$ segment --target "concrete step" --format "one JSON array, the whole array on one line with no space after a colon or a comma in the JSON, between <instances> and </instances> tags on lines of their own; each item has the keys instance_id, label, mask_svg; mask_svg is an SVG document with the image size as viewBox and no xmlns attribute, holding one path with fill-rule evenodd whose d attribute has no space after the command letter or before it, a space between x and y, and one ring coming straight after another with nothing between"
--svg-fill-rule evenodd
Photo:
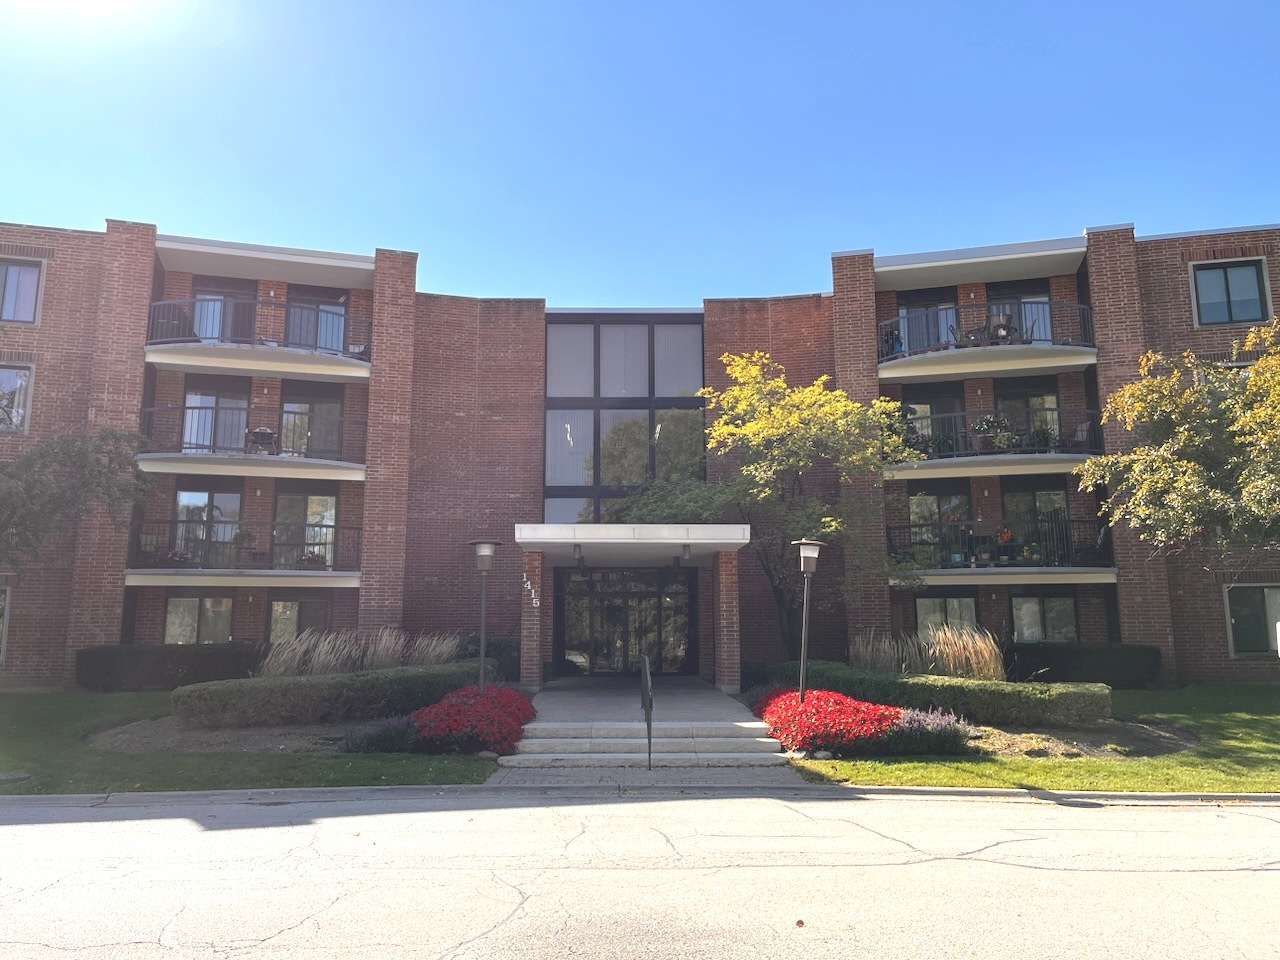
<instances>
[{"instance_id":1,"label":"concrete step","mask_svg":"<svg viewBox=\"0 0 1280 960\"><path fill-rule=\"evenodd\" d=\"M499 757L499 766L525 768L594 768L647 767L648 759L645 753L577 753L573 754L518 754ZM750 767L783 765L787 763L786 755L779 753L654 753L653 767Z\"/></svg>"},{"instance_id":2,"label":"concrete step","mask_svg":"<svg viewBox=\"0 0 1280 960\"><path fill-rule=\"evenodd\" d=\"M590 722L578 723L536 720L524 726L525 739L646 739L646 725L642 722ZM758 721L701 721L697 722L654 722L653 727L654 739L746 738L754 739L768 736L768 726Z\"/></svg>"},{"instance_id":3,"label":"concrete step","mask_svg":"<svg viewBox=\"0 0 1280 960\"><path fill-rule=\"evenodd\" d=\"M646 753L647 741L643 738L525 738L516 746L519 754L577 754ZM778 752L781 746L776 739L764 737L756 738L732 737L682 738L654 738L653 753L660 753L765 753Z\"/></svg>"}]
</instances>

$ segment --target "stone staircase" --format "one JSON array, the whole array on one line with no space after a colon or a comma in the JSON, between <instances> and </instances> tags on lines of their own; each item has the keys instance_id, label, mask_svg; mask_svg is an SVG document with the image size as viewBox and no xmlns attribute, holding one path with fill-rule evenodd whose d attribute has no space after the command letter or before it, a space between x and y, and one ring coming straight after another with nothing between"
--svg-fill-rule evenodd
<instances>
[{"instance_id":1,"label":"stone staircase","mask_svg":"<svg viewBox=\"0 0 1280 960\"><path fill-rule=\"evenodd\" d=\"M514 755L499 757L500 766L530 768L615 767L646 767L648 762L646 728L642 721L612 721L572 722L549 720L528 723ZM768 736L766 724L753 720L677 720L653 722L653 767L737 767L783 765L787 762L778 741Z\"/></svg>"}]
</instances>

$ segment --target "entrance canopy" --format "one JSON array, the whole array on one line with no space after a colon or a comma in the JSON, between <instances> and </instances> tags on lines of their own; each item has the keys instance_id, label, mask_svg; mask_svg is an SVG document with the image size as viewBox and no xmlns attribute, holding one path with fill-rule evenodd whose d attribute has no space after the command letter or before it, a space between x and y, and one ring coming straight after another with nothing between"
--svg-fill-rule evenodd
<instances>
[{"instance_id":1,"label":"entrance canopy","mask_svg":"<svg viewBox=\"0 0 1280 960\"><path fill-rule=\"evenodd\" d=\"M542 552L550 565L576 565L579 551L584 564L590 567L652 567L670 565L675 557L681 558L681 566L710 566L716 553L737 551L750 542L750 526L746 524L519 524L515 525L515 541L523 550Z\"/></svg>"}]
</instances>

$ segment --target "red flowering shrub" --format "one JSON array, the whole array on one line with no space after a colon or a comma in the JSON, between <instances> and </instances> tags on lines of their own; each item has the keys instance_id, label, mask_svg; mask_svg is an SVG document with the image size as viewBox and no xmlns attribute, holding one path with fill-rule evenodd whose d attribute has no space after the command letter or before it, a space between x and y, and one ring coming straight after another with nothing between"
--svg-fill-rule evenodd
<instances>
[{"instance_id":1,"label":"red flowering shrub","mask_svg":"<svg viewBox=\"0 0 1280 960\"><path fill-rule=\"evenodd\" d=\"M769 726L771 734L790 750L829 751L837 755L870 751L869 747L896 727L903 714L902 708L868 703L834 692L823 690L807 690L805 700L801 704L798 690L770 692L758 702L760 718Z\"/></svg>"},{"instance_id":2,"label":"red flowering shrub","mask_svg":"<svg viewBox=\"0 0 1280 960\"><path fill-rule=\"evenodd\" d=\"M529 697L520 691L506 687L487 687L482 694L477 686L468 686L449 692L437 703L420 709L411 716L417 725L417 750L426 753L474 753L486 750L498 753L511 753L522 736L524 724L534 718L536 713Z\"/></svg>"}]
</instances>

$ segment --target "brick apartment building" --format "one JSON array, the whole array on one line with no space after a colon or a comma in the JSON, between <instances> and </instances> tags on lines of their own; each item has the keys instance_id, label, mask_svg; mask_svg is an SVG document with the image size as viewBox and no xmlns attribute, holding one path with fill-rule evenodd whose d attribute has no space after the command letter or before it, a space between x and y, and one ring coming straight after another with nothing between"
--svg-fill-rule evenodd
<instances>
[{"instance_id":1,"label":"brick apartment building","mask_svg":"<svg viewBox=\"0 0 1280 960\"><path fill-rule=\"evenodd\" d=\"M312 627L476 630L478 580L469 540L501 540L489 586L491 636L521 636L521 681L529 686L563 672L629 672L647 651L661 671L700 673L725 688L737 687L740 663L783 656L770 592L746 544L750 528L735 524L638 525L615 522L618 504L652 476L678 476L701 436L701 385L725 385L721 353L768 350L798 384L825 373L859 401L886 394L907 405L912 441L927 458L891 471L882 488L867 485L868 541L921 568L917 590L864 582L857 607L819 622L814 654L841 659L849 638L869 629L913 630L930 621L972 621L1022 642L1143 643L1160 646L1168 675L1180 678L1279 678L1280 566L1238 583L1193 565L1159 560L1126 529L1105 529L1094 496L1078 493L1069 472L1090 454L1119 448L1126 436L1096 413L1108 393L1132 378L1145 349L1225 352L1248 324L1270 318L1280 280L1280 226L1136 238L1130 224L1092 229L1075 238L884 258L865 250L833 255L831 293L707 302L684 310L552 309L541 300L478 299L417 292L415 254L382 249L367 257L158 235L152 225L108 220L104 233L0 224L0 395L13 397L0 433L0 457L14 457L41 439L113 426L143 432L150 494L128 524L97 513L50 541L21 577L1 575L0 687L66 683L77 648L100 644L259 641Z\"/></svg>"}]
</instances>

